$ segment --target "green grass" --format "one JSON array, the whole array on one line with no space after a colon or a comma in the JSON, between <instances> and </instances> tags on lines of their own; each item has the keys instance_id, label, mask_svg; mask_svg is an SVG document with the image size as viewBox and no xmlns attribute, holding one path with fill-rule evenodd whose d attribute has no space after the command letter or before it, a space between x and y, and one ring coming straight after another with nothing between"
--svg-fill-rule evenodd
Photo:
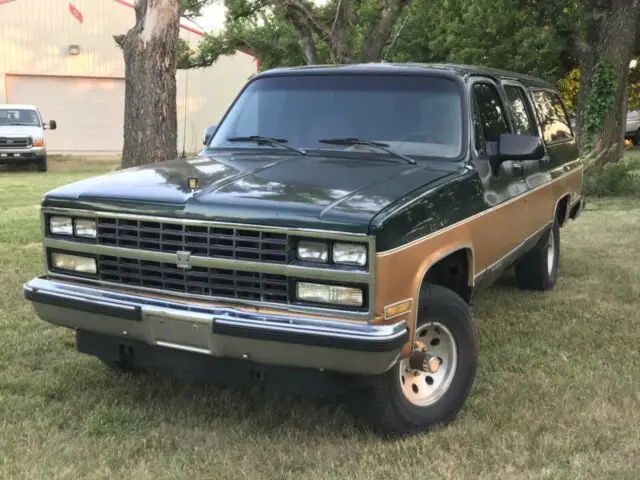
<instances>
[{"instance_id":1,"label":"green grass","mask_svg":"<svg viewBox=\"0 0 640 480\"><path fill-rule=\"evenodd\" d=\"M303 398L188 383L165 376L120 377L107 371L97 360L74 352L72 332L42 323L22 296L22 283L42 272L38 209L41 194L55 186L114 168L111 162L53 160L50 173L0 172L0 451L0 478L50 479L59 478L367 479L470 478L591 478L636 479L640 470L640 265L640 203L630 200L601 200L590 203L580 219L562 230L561 264L557 288L548 294L517 291L508 277L488 291L473 304L481 339L479 376L464 409L455 423L428 434L394 441L383 440L357 426L342 406Z\"/></svg>"}]
</instances>

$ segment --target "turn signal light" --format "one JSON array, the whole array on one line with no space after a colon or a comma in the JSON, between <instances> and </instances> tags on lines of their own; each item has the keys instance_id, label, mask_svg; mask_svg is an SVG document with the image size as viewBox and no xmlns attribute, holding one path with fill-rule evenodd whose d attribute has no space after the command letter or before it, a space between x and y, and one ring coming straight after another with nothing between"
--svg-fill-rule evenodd
<instances>
[{"instance_id":1,"label":"turn signal light","mask_svg":"<svg viewBox=\"0 0 640 480\"><path fill-rule=\"evenodd\" d=\"M386 306L384 309L384 318L387 319L393 318L406 313L410 312L412 307L412 299L401 301L391 305Z\"/></svg>"}]
</instances>

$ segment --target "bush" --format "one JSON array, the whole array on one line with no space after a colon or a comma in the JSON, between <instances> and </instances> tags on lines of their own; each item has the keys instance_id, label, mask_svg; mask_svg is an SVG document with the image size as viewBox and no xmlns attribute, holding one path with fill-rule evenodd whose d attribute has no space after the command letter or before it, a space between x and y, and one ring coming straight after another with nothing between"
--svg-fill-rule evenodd
<instances>
[{"instance_id":1,"label":"bush","mask_svg":"<svg viewBox=\"0 0 640 480\"><path fill-rule=\"evenodd\" d=\"M632 157L613 164L608 164L604 166L592 166L584 171L583 189L584 195L590 197L633 196L640 196L640 157Z\"/></svg>"}]
</instances>

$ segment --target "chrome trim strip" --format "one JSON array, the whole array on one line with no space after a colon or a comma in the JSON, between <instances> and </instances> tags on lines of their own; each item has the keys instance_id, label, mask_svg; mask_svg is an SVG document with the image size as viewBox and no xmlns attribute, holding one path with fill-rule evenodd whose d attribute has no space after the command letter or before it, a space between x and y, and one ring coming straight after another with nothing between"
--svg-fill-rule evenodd
<instances>
[{"instance_id":1,"label":"chrome trim strip","mask_svg":"<svg viewBox=\"0 0 640 480\"><path fill-rule=\"evenodd\" d=\"M297 277L360 283L368 283L369 275L366 271L343 270L271 263L267 263L192 255L190 259L193 266L210 268L226 269L285 275L292 277ZM111 256L170 263L176 263L177 259L176 254L169 253L92 244L46 238L45 246L50 248L90 254Z\"/></svg>"},{"instance_id":2,"label":"chrome trim strip","mask_svg":"<svg viewBox=\"0 0 640 480\"><path fill-rule=\"evenodd\" d=\"M405 320L389 325L379 325L295 316L288 316L246 312L235 308L197 305L195 306L173 301L149 297L144 297L97 288L61 283L54 280L37 277L24 285L24 289L29 290L41 291L69 299L78 299L94 301L112 305L138 307L146 314L187 319L211 321L213 316L217 322L265 330L370 341L393 340L404 335L407 325Z\"/></svg>"},{"instance_id":3,"label":"chrome trim strip","mask_svg":"<svg viewBox=\"0 0 640 480\"><path fill-rule=\"evenodd\" d=\"M406 248L409 248L418 243L439 235L465 224L473 221L481 217L530 195L532 193L543 188L547 188L551 185L571 175L584 170L584 166L581 165L553 179L534 188L529 189L518 195L494 206L481 211L474 215L463 219L457 222L413 240L405 244L377 253L378 256L384 256L389 255ZM410 204L415 199L411 199L407 204L400 205L394 212L401 209L406 205ZM582 163L579 159L573 162L569 164ZM430 192L426 192L422 195L425 195Z\"/></svg>"},{"instance_id":4,"label":"chrome trim strip","mask_svg":"<svg viewBox=\"0 0 640 480\"><path fill-rule=\"evenodd\" d=\"M151 221L172 223L195 226L206 226L234 228L280 233L284 233L296 236L316 236L340 240L352 240L355 238L366 239L369 235L362 233L347 233L338 231L311 229L284 227L273 227L249 224L203 220L187 219L176 217L168 217L110 212L72 209L49 207L44 207L43 212L51 214L60 214L91 217L98 217L120 219L126 219L144 221Z\"/></svg>"},{"instance_id":5,"label":"chrome trim strip","mask_svg":"<svg viewBox=\"0 0 640 480\"><path fill-rule=\"evenodd\" d=\"M500 268L501 264L503 263L525 246L529 242L537 236L538 236L546 229L553 225L553 221L547 223L530 235L523 240L515 247L508 252L497 260L476 274L474 278L474 282L483 275L488 272L497 267Z\"/></svg>"},{"instance_id":6,"label":"chrome trim strip","mask_svg":"<svg viewBox=\"0 0 640 480\"><path fill-rule=\"evenodd\" d=\"M157 346L174 349L181 350L194 353L205 354L210 354L210 350L185 345L177 344L171 342L159 341L154 342Z\"/></svg>"}]
</instances>

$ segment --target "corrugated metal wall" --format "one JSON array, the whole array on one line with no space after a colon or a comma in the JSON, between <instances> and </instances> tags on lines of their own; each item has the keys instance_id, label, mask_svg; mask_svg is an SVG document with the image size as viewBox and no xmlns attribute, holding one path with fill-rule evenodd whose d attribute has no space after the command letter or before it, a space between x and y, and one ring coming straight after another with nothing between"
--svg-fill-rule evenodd
<instances>
[{"instance_id":1,"label":"corrugated metal wall","mask_svg":"<svg viewBox=\"0 0 640 480\"><path fill-rule=\"evenodd\" d=\"M113 35L125 33L134 24L135 16L129 0L0 0L0 102L6 101L8 96L5 78L7 74L17 74L124 78L124 63L121 51L113 39ZM186 124L186 151L196 151L200 149L202 133L208 124L217 123L221 115L250 75L257 70L254 57L238 51L235 55L222 58L211 68L177 72L178 96L179 151L183 149L183 131ZM180 36L193 45L197 44L200 36L182 27ZM81 53L75 56L69 55L69 45L80 45ZM71 3L82 16L82 23L78 21L70 11ZM184 115L185 100L187 105L186 119ZM188 89L188 98L184 97Z\"/></svg>"}]
</instances>

